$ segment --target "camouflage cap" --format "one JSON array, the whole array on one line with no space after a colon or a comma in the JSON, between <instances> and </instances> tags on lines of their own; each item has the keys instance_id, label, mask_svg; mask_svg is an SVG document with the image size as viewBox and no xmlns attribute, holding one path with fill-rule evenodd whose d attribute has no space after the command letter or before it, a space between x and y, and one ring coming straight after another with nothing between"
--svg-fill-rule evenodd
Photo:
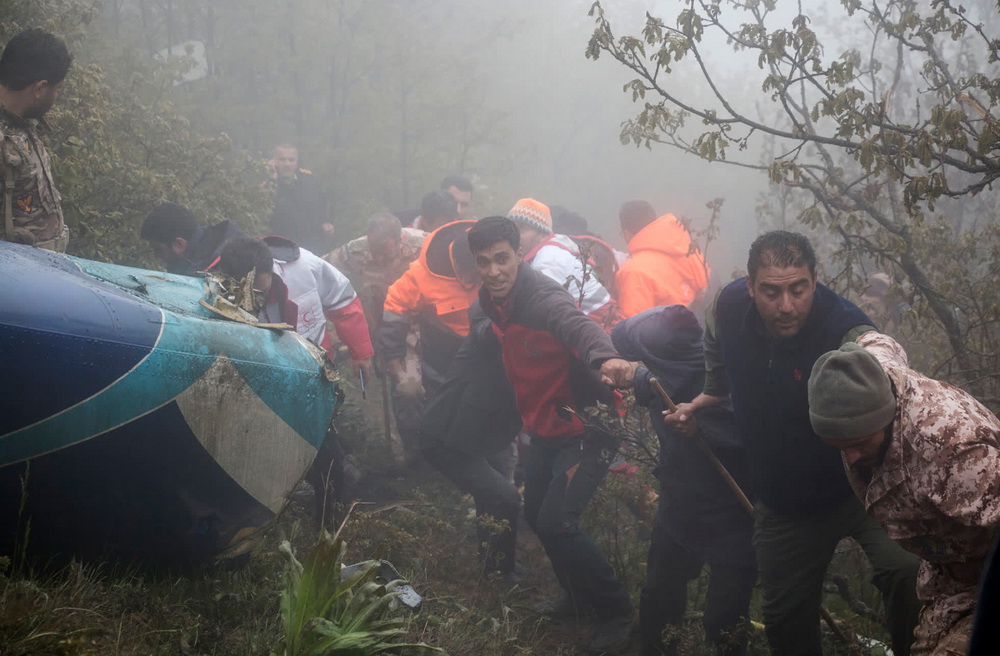
<instances>
[{"instance_id":1,"label":"camouflage cap","mask_svg":"<svg viewBox=\"0 0 1000 656\"><path fill-rule=\"evenodd\" d=\"M870 435L892 424L896 409L896 401L889 378L875 357L856 343L850 342L843 345L837 350L823 354L814 364L808 383L809 414L813 429L820 436L827 439L853 439Z\"/></svg>"}]
</instances>

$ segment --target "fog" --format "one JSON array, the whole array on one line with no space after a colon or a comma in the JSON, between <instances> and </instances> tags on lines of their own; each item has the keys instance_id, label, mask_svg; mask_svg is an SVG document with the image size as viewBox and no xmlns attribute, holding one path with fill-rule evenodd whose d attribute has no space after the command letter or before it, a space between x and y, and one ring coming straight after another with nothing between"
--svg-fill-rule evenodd
<instances>
[{"instance_id":1,"label":"fog","mask_svg":"<svg viewBox=\"0 0 1000 656\"><path fill-rule=\"evenodd\" d=\"M594 27L589 0L404 2L392 0L290 0L279 5L252 0L223 2L118 0L103 7L102 28L116 37L106 48L126 53L125 75L141 69L140 61L163 61L178 68L177 53L188 52L196 62L181 61L186 79L169 91L178 108L205 134L227 133L236 147L266 158L274 144L285 139L298 144L302 161L329 189L341 238L359 232L370 212L411 208L447 174L460 173L478 186L473 211L478 216L503 213L520 197L566 206L588 218L593 229L621 248L616 212L624 201L644 197L659 211L688 217L696 229L708 221L707 201L724 196L724 240L709 251L713 266L728 270L734 264L727 243L740 255L754 226L753 206L766 181L760 174L707 163L664 146L648 149L620 143L620 125L640 109L621 88L631 78L626 70L606 56L595 62L583 56ZM611 0L606 9L630 31L641 29L646 7L630 0ZM661 3L663 11L677 13L671 3Z\"/></svg>"},{"instance_id":2,"label":"fog","mask_svg":"<svg viewBox=\"0 0 1000 656\"><path fill-rule=\"evenodd\" d=\"M723 196L722 239L708 250L711 265L725 276L744 258L746 241L755 231L754 205L757 196L767 188L767 180L759 173L707 161L660 144L651 148L620 143L621 122L633 117L643 106L621 89L633 76L607 55L593 62L583 55L595 25L587 14L591 2L564 1L547 3L511 3L512 15L522 15L521 28L544 22L548 29L537 26L540 38L520 29L511 34L509 47L498 50L483 64L491 71L489 90L496 106L509 107L506 145L513 164L496 184L498 192L494 206L480 208L485 212L502 212L515 198L526 195L574 209L588 218L593 230L623 248L617 223L617 210L624 201L639 198L649 200L657 210L689 218L693 228L705 227L710 213L705 203ZM631 34L640 32L646 11L636 2L606 2L606 10ZM734 58L732 81L740 80ZM692 76L687 76L690 85L698 81Z\"/></svg>"},{"instance_id":3,"label":"fog","mask_svg":"<svg viewBox=\"0 0 1000 656\"><path fill-rule=\"evenodd\" d=\"M744 261L747 243L758 230L754 209L768 185L764 173L699 159L662 144L649 149L619 142L621 124L643 108L621 89L634 76L607 55L594 62L584 56L595 23L588 15L592 0L431 1L377 0L289 0L280 4L251 0L177 0L156 4L143 0L116 0L105 7L103 21L123 51L160 56L186 42L205 43L207 75L173 87L174 100L200 131L229 134L236 147L266 158L275 142L290 140L299 145L302 165L312 170L330 191L340 238L358 233L371 212L411 208L448 173L464 174L478 186L473 209L476 216L503 213L519 198L528 196L575 210L590 220L591 228L621 248L616 211L625 200L647 198L659 212L687 217L695 229L704 227L710 215L705 203L723 197L720 240L709 249L709 262L723 279ZM713 35L702 47L716 85L751 117L775 112L760 86L764 76L753 54L736 52L722 39ZM817 2L781 2L771 18L786 25L800 10L814 17L810 26L828 40L827 58L863 44L868 37L859 19L844 20L840 7ZM639 34L648 10L673 25L683 5L675 1L605 0L604 6L618 35ZM702 108L718 106L691 61L684 61L662 82ZM731 153L746 163L761 164L766 143L756 135L747 151ZM701 126L692 119L687 126L693 136Z\"/></svg>"}]
</instances>

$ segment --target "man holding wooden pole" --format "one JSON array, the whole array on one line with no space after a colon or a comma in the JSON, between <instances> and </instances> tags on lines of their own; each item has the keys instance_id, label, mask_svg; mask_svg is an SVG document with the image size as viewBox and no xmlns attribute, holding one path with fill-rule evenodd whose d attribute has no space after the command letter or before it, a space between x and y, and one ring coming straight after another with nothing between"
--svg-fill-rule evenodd
<instances>
[{"instance_id":1,"label":"man holding wooden pole","mask_svg":"<svg viewBox=\"0 0 1000 656\"><path fill-rule=\"evenodd\" d=\"M747 450L751 483L759 499L755 507L754 544L760 571L767 638L775 656L821 656L819 620L823 580L838 541L846 536L856 539L874 567L873 581L885 600L893 650L897 656L908 656L920 606L914 590L918 560L893 542L882 528L866 514L850 487L837 450L821 442L810 425L807 383L812 366L821 355L874 329L871 320L856 306L817 282L815 253L804 235L777 230L760 236L750 248L747 277L732 282L721 291L706 315L705 353L706 377L704 392L665 417L667 423L683 429L697 410L731 399L740 436Z\"/></svg>"},{"instance_id":2,"label":"man holding wooden pole","mask_svg":"<svg viewBox=\"0 0 1000 656\"><path fill-rule=\"evenodd\" d=\"M661 412L675 407L671 398L688 402L702 391L705 379L701 329L694 314L681 304L650 308L619 323L611 333L613 345L622 357L644 363L635 372L633 384L637 404L647 407L660 445L655 472L661 494L651 535L639 612L640 656L678 655L678 630L686 609L688 581L698 576L706 563L710 569L703 625L719 656L744 656L747 652L747 618L757 571L751 539L754 522L746 509L753 509L742 490L750 490L744 449L737 436L731 408L725 403L702 409L690 423L697 433L690 436L665 425ZM670 626L673 630L664 641L663 632Z\"/></svg>"}]
</instances>

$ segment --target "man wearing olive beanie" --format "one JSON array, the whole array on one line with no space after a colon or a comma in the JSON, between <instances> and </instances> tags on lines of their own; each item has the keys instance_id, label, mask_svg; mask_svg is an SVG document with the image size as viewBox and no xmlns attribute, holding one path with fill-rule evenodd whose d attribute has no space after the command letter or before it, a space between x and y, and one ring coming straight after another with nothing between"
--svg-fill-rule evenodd
<instances>
[{"instance_id":1,"label":"man wearing olive beanie","mask_svg":"<svg viewBox=\"0 0 1000 656\"><path fill-rule=\"evenodd\" d=\"M868 332L817 359L808 382L811 425L824 442L841 450L849 478L869 514L884 525L890 536L922 560L916 588L924 604L911 654L941 656L966 653L981 570L1000 525L1000 420L968 393L910 369L903 348L887 335Z\"/></svg>"},{"instance_id":2,"label":"man wearing olive beanie","mask_svg":"<svg viewBox=\"0 0 1000 656\"><path fill-rule=\"evenodd\" d=\"M875 357L854 342L848 342L835 351L828 352L819 358L813 367L808 387L810 420L816 433L825 439L838 441L838 445L861 436L869 436L881 431L891 424L896 410L896 401L888 377Z\"/></svg>"}]
</instances>

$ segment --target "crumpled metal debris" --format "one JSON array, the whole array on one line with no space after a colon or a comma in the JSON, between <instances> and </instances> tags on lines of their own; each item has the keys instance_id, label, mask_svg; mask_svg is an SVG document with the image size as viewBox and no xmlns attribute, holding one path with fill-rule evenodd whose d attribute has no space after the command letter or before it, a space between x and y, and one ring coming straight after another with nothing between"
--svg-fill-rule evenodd
<instances>
[{"instance_id":1,"label":"crumpled metal debris","mask_svg":"<svg viewBox=\"0 0 1000 656\"><path fill-rule=\"evenodd\" d=\"M345 579L374 562L378 562L378 572L375 580L380 584L387 584L391 582L397 582L394 592L398 593L397 600L412 611L416 612L420 610L423 598L394 567L390 562L383 560L374 561L370 560L342 567L341 578Z\"/></svg>"},{"instance_id":2,"label":"crumpled metal debris","mask_svg":"<svg viewBox=\"0 0 1000 656\"><path fill-rule=\"evenodd\" d=\"M208 301L200 301L201 305L230 320L272 329L293 330L293 326L283 323L261 323L258 319L259 312L266 306L266 294L254 287L255 271L251 270L246 276L238 280L220 272L210 271L204 273L206 283L208 287Z\"/></svg>"}]
</instances>

